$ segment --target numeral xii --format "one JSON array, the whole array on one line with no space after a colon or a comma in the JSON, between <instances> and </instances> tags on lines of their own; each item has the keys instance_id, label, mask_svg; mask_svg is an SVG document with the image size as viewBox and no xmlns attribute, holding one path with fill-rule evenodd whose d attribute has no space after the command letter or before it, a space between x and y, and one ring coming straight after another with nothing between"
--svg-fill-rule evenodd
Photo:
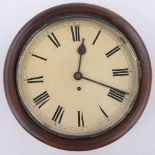
<instances>
[{"instance_id":1,"label":"numeral xii","mask_svg":"<svg viewBox=\"0 0 155 155\"><path fill-rule=\"evenodd\" d=\"M76 41L80 41L80 29L79 25L74 25L76 26L70 26L71 31L72 35L72 38L74 42Z\"/></svg>"}]
</instances>

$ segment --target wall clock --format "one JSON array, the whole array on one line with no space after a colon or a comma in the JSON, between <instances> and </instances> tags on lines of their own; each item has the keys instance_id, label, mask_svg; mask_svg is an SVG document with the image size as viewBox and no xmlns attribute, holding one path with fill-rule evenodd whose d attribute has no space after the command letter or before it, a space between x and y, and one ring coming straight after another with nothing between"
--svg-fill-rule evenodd
<instances>
[{"instance_id":1,"label":"wall clock","mask_svg":"<svg viewBox=\"0 0 155 155\"><path fill-rule=\"evenodd\" d=\"M88 4L66 4L49 9L41 13L29 21L16 36L8 52L4 70L4 83L6 96L10 107L15 117L25 130L38 139L47 144L59 148L69 150L88 150L98 148L106 145L114 141L126 133L137 121L146 106L150 91L151 85L151 67L149 57L147 51L143 42L137 33L130 24L118 15L111 11L101 7Z\"/></svg>"}]
</instances>

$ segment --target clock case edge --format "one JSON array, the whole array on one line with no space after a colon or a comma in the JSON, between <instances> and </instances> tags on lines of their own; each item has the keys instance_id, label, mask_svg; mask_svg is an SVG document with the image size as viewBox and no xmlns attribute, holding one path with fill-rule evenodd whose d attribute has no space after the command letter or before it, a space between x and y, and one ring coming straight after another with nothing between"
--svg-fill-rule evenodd
<instances>
[{"instance_id":1,"label":"clock case edge","mask_svg":"<svg viewBox=\"0 0 155 155\"><path fill-rule=\"evenodd\" d=\"M71 4L66 4L51 8L43 12L36 16L27 23L19 32L13 41L10 47L6 58L4 70L4 84L5 92L7 99L9 105L14 115L17 120L26 131L41 141L47 144L58 148L67 150L78 151L94 149L104 146L116 140L122 136L137 122L144 110L147 103L151 88L152 76L151 65L147 50L142 40L138 34L130 24L125 20L121 17L115 13L105 8L90 4L80 3L73 3ZM75 13L79 13L79 12L87 15L94 16L102 18L112 24L120 30L127 38L133 47L135 51L140 63L141 73L140 86L138 95L134 106L127 116L116 126L105 133L96 137L91 138L77 139L69 139L57 136L47 131L42 128L30 118L20 102L16 86L16 70L17 60L22 48L33 32L37 29L51 20L58 16L62 16L65 14Z\"/></svg>"}]
</instances>

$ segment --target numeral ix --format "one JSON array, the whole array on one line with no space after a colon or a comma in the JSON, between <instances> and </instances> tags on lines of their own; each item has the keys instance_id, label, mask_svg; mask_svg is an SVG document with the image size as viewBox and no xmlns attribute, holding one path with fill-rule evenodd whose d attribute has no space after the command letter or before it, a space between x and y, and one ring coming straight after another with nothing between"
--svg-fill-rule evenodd
<instances>
[{"instance_id":1,"label":"numeral ix","mask_svg":"<svg viewBox=\"0 0 155 155\"><path fill-rule=\"evenodd\" d=\"M27 83L38 83L45 82L43 80L43 76L38 76L40 77L35 77L27 79Z\"/></svg>"}]
</instances>

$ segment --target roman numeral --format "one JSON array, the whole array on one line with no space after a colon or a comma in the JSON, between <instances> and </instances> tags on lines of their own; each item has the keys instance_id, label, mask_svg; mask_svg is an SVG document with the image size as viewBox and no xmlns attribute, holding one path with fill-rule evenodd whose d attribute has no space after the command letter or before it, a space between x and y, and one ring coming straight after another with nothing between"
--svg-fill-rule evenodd
<instances>
[{"instance_id":1,"label":"roman numeral","mask_svg":"<svg viewBox=\"0 0 155 155\"><path fill-rule=\"evenodd\" d=\"M52 118L52 120L58 123L61 123L62 118L65 110L64 109L62 106L58 106Z\"/></svg>"},{"instance_id":2,"label":"roman numeral","mask_svg":"<svg viewBox=\"0 0 155 155\"><path fill-rule=\"evenodd\" d=\"M47 61L47 59L42 57L35 54L32 54L32 56L38 58L42 60Z\"/></svg>"},{"instance_id":3,"label":"roman numeral","mask_svg":"<svg viewBox=\"0 0 155 155\"><path fill-rule=\"evenodd\" d=\"M84 127L84 123L83 112L82 114L79 110L78 113L78 127Z\"/></svg>"},{"instance_id":4,"label":"roman numeral","mask_svg":"<svg viewBox=\"0 0 155 155\"><path fill-rule=\"evenodd\" d=\"M56 37L52 31L51 35L48 35L48 37L57 48L61 46L57 38Z\"/></svg>"},{"instance_id":5,"label":"roman numeral","mask_svg":"<svg viewBox=\"0 0 155 155\"><path fill-rule=\"evenodd\" d=\"M129 75L129 73L128 68L123 68L125 69L114 69L112 70L113 74L113 76L125 76Z\"/></svg>"},{"instance_id":6,"label":"roman numeral","mask_svg":"<svg viewBox=\"0 0 155 155\"><path fill-rule=\"evenodd\" d=\"M101 107L99 104L99 107L101 111L104 115L107 119L108 117L108 116L105 112Z\"/></svg>"},{"instance_id":7,"label":"roman numeral","mask_svg":"<svg viewBox=\"0 0 155 155\"><path fill-rule=\"evenodd\" d=\"M111 88L108 94L108 96L120 102L122 102L126 94L126 93L122 91L117 89Z\"/></svg>"},{"instance_id":8,"label":"roman numeral","mask_svg":"<svg viewBox=\"0 0 155 155\"><path fill-rule=\"evenodd\" d=\"M108 58L109 57L121 49L119 48L121 47L117 46L116 47L112 49L112 50L105 54Z\"/></svg>"},{"instance_id":9,"label":"roman numeral","mask_svg":"<svg viewBox=\"0 0 155 155\"><path fill-rule=\"evenodd\" d=\"M34 103L35 101L36 107L37 105L39 109L40 108L48 101L50 97L48 93L46 92L48 91L45 91L33 99Z\"/></svg>"},{"instance_id":10,"label":"roman numeral","mask_svg":"<svg viewBox=\"0 0 155 155\"><path fill-rule=\"evenodd\" d=\"M38 76L40 77L35 77L27 79L27 83L38 83L45 82L43 80L43 76Z\"/></svg>"},{"instance_id":11,"label":"roman numeral","mask_svg":"<svg viewBox=\"0 0 155 155\"><path fill-rule=\"evenodd\" d=\"M75 27L71 26L70 27L71 31L73 40L75 42L76 41L80 41L80 27L77 25L73 26Z\"/></svg>"},{"instance_id":12,"label":"roman numeral","mask_svg":"<svg viewBox=\"0 0 155 155\"><path fill-rule=\"evenodd\" d=\"M101 32L100 30L99 30L92 44L93 46L95 44Z\"/></svg>"}]
</instances>

